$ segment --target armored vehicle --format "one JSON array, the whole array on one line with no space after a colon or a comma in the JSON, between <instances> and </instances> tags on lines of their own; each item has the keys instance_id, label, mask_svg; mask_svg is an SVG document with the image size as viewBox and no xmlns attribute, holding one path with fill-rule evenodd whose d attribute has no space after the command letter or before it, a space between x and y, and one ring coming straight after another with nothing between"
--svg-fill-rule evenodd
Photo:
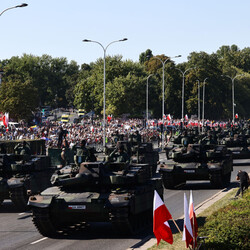
<instances>
[{"instance_id":1,"label":"armored vehicle","mask_svg":"<svg viewBox=\"0 0 250 250\"><path fill-rule=\"evenodd\" d=\"M122 233L136 233L152 222L153 197L155 189L163 198L163 191L162 182L160 176L152 176L149 164L132 164L105 162L86 162L81 164L80 167L67 166L55 173L51 179L54 186L47 189L39 195L31 196L28 203L33 213L33 223L41 234L46 237L56 237L62 233L66 233L70 230L76 229L84 224L92 222L111 222L116 231Z\"/></svg>"},{"instance_id":2,"label":"armored vehicle","mask_svg":"<svg viewBox=\"0 0 250 250\"><path fill-rule=\"evenodd\" d=\"M0 205L6 199L11 199L12 201L18 209L25 210L27 207L28 197L33 194L36 194L42 191L51 185L50 180L51 176L55 170L50 167L50 160L48 156L42 155L30 156L26 155L4 154L0 154Z\"/></svg>"},{"instance_id":3,"label":"armored vehicle","mask_svg":"<svg viewBox=\"0 0 250 250\"><path fill-rule=\"evenodd\" d=\"M179 153L175 154L172 160L170 160L165 164L161 164L159 172L160 172L162 177L165 188L174 188L178 185L185 184L187 180L210 180L212 187L217 188L225 186L229 184L231 177L231 173L233 170L233 166L232 155L225 146L218 145L212 146L197 144L190 144L187 148L186 152Z\"/></svg>"}]
</instances>

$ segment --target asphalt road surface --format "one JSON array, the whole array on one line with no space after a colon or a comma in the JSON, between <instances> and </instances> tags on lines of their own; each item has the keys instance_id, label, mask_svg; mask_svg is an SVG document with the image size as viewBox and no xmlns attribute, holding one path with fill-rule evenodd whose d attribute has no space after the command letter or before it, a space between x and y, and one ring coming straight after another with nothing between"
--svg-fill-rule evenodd
<instances>
[{"instance_id":1,"label":"asphalt road surface","mask_svg":"<svg viewBox=\"0 0 250 250\"><path fill-rule=\"evenodd\" d=\"M31 220L31 213L16 211L11 202L12 201L6 200L0 208L0 249L12 250L16 249L23 250L34 249L39 250L54 249L52 250L61 249L89 249L122 250L139 245L142 240L149 235L152 235L152 228L132 237L121 237L113 231L109 223L97 223L93 224L88 228L75 234L62 239L52 239L41 236L37 231ZM174 190L164 189L164 200L166 205L173 217L177 222L177 224L181 226L182 220L178 219L183 216L183 193L186 192L188 198L189 196L189 190L193 190L194 205L195 207L202 202L216 194L221 189L211 189L209 182L189 182L179 190ZM235 180L237 172L240 169L250 172L250 164L245 160L240 161L248 164L240 164L234 167L231 179L231 184L229 188L236 187L237 183ZM160 158L164 160L164 155L162 154Z\"/></svg>"}]
</instances>

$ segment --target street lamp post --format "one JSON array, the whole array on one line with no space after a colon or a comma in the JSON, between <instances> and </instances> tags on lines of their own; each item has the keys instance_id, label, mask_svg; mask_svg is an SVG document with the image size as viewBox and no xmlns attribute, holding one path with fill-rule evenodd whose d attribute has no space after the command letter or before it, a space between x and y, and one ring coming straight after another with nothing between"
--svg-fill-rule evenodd
<instances>
[{"instance_id":1,"label":"street lamp post","mask_svg":"<svg viewBox=\"0 0 250 250\"><path fill-rule=\"evenodd\" d=\"M99 44L102 48L104 52L104 72L103 89L103 147L105 147L106 143L106 119L105 115L106 109L105 105L106 103L106 92L105 94L106 88L106 52L108 47L112 44L118 42L120 42L128 40L127 38L124 38L122 39L110 42L105 48L100 42L86 39L83 40L83 42L91 42Z\"/></svg>"},{"instance_id":2,"label":"street lamp post","mask_svg":"<svg viewBox=\"0 0 250 250\"><path fill-rule=\"evenodd\" d=\"M179 56L169 57L165 60L164 61L159 58L160 57L155 56L152 58L158 59L162 64L163 68L162 73L163 71L162 82L162 121L164 124L164 101L165 103L164 98L164 91L165 93L164 86L164 78L165 64L167 61L173 58L181 57L181 55L177 55ZM162 149L164 146L164 136L162 136ZM163 130L162 133L164 132Z\"/></svg>"},{"instance_id":3,"label":"street lamp post","mask_svg":"<svg viewBox=\"0 0 250 250\"><path fill-rule=\"evenodd\" d=\"M197 84L198 92L198 130L200 134L200 82L201 81L197 80L196 81L198 85Z\"/></svg>"},{"instance_id":4,"label":"street lamp post","mask_svg":"<svg viewBox=\"0 0 250 250\"><path fill-rule=\"evenodd\" d=\"M4 10L0 13L0 16L5 12L11 9L23 7L25 7L29 5L25 3L22 4L18 5L8 8Z\"/></svg>"},{"instance_id":5,"label":"street lamp post","mask_svg":"<svg viewBox=\"0 0 250 250\"><path fill-rule=\"evenodd\" d=\"M181 72L183 80L182 83L182 121L184 121L184 90L185 78L185 74L190 70L194 68L189 68L187 69L183 72L181 69L177 68L175 68Z\"/></svg>"},{"instance_id":6,"label":"street lamp post","mask_svg":"<svg viewBox=\"0 0 250 250\"><path fill-rule=\"evenodd\" d=\"M146 118L147 126L146 126L148 129L148 82L149 78L154 74L150 74L147 78L146 93Z\"/></svg>"},{"instance_id":7,"label":"street lamp post","mask_svg":"<svg viewBox=\"0 0 250 250\"><path fill-rule=\"evenodd\" d=\"M234 116L235 110L234 95L234 81L237 77L245 75L243 74L239 74L234 77L231 77L227 75L224 76L229 78L230 80L231 78L232 84L232 117L233 115L232 119L233 118L232 120L234 125L235 118L235 114ZM225 75L221 75L223 76Z\"/></svg>"},{"instance_id":8,"label":"street lamp post","mask_svg":"<svg viewBox=\"0 0 250 250\"><path fill-rule=\"evenodd\" d=\"M205 88L206 80L209 78L205 78L203 84L203 102L202 117L202 133L204 130L204 109L205 95Z\"/></svg>"}]
</instances>

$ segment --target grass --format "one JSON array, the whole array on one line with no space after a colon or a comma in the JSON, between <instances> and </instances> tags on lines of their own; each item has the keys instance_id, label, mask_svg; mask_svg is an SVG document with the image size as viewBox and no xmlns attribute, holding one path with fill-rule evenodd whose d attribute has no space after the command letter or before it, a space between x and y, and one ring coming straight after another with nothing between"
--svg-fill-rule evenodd
<instances>
[{"instance_id":1,"label":"grass","mask_svg":"<svg viewBox=\"0 0 250 250\"><path fill-rule=\"evenodd\" d=\"M227 206L228 205L232 202L231 198L233 198L236 192L237 188L233 189L221 199L216 202L199 214L197 217L198 228L202 227L204 225L205 221L206 218L223 207ZM187 249L185 245L185 241L182 241L182 235L179 233L175 233L177 234L173 234L173 237L174 241L172 245L162 240L158 246L156 244L152 247L147 249L150 250L164 249L171 250L183 250ZM198 236L204 236L206 235L202 235L198 234Z\"/></svg>"}]
</instances>

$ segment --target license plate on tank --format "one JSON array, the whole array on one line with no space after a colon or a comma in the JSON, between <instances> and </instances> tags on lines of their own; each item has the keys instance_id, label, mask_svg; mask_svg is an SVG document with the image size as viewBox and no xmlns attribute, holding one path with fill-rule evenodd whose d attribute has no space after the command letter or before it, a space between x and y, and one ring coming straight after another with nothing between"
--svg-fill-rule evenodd
<instances>
[{"instance_id":1,"label":"license plate on tank","mask_svg":"<svg viewBox=\"0 0 250 250\"><path fill-rule=\"evenodd\" d=\"M184 170L184 173L195 173L195 170Z\"/></svg>"},{"instance_id":2,"label":"license plate on tank","mask_svg":"<svg viewBox=\"0 0 250 250\"><path fill-rule=\"evenodd\" d=\"M86 205L68 205L69 210L70 209L74 209L85 210L86 209Z\"/></svg>"}]
</instances>

